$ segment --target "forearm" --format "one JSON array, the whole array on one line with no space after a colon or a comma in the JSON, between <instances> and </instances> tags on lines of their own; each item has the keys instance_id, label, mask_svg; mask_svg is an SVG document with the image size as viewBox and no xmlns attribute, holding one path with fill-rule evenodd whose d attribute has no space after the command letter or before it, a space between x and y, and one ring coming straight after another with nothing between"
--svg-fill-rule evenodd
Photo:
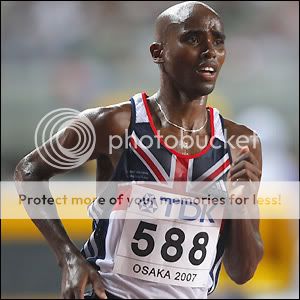
<instances>
[{"instance_id":1,"label":"forearm","mask_svg":"<svg viewBox=\"0 0 300 300\"><path fill-rule=\"evenodd\" d=\"M36 205L23 202L25 210L33 222L46 239L56 256L59 265L61 266L69 261L74 255L77 256L81 255L79 251L70 239L66 232L57 212L55 205ZM33 198L37 197L42 198L44 195L48 200L52 197L50 192L48 180L44 181L34 172L26 172L22 169L16 168L15 174L14 178L19 195L26 195L27 200L29 196Z\"/></svg>"},{"instance_id":2,"label":"forearm","mask_svg":"<svg viewBox=\"0 0 300 300\"><path fill-rule=\"evenodd\" d=\"M59 266L61 266L67 263L71 260L73 256L80 256L81 254L80 252L74 244L70 239L67 234L60 219L32 219L33 222L43 235L47 241L54 252Z\"/></svg>"},{"instance_id":3,"label":"forearm","mask_svg":"<svg viewBox=\"0 0 300 300\"><path fill-rule=\"evenodd\" d=\"M229 227L228 238L224 255L224 264L227 272L232 279L238 284L242 284L252 278L259 262L263 255L263 247L258 228L258 220L244 219L233 219L229 220Z\"/></svg>"},{"instance_id":4,"label":"forearm","mask_svg":"<svg viewBox=\"0 0 300 300\"><path fill-rule=\"evenodd\" d=\"M249 137L249 144L244 147L236 146L231 148L232 160L233 162L227 177L228 204L227 211L229 218L228 223L228 235L226 241L224 257L224 265L228 274L232 280L239 284L243 284L252 278L263 255L263 246L259 231L259 209L257 205L252 202L253 197L257 195L261 178L262 170L262 155L260 142L258 136L251 132L251 137L248 129L245 134ZM237 199L243 199L242 204L238 204ZM240 137L243 133L239 132Z\"/></svg>"}]
</instances>

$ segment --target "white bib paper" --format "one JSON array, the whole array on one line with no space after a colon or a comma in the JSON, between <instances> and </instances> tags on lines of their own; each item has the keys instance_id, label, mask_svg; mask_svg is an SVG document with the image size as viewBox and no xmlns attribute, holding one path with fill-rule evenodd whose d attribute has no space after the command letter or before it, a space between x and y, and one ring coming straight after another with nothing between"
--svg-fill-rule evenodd
<instances>
[{"instance_id":1,"label":"white bib paper","mask_svg":"<svg viewBox=\"0 0 300 300\"><path fill-rule=\"evenodd\" d=\"M216 253L216 249L223 212L223 207L209 203L207 204L186 201L186 196L177 195L135 185L132 189L131 197L135 196L127 209L125 222L117 251L113 272L124 275L148 281L187 287L206 287L208 280L209 272Z\"/></svg>"}]
</instances>

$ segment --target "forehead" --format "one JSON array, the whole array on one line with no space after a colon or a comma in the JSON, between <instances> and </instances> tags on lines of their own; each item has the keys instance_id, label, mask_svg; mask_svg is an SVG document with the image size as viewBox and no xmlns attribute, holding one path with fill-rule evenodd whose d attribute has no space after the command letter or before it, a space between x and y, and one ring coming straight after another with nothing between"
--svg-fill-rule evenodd
<instances>
[{"instance_id":1,"label":"forehead","mask_svg":"<svg viewBox=\"0 0 300 300\"><path fill-rule=\"evenodd\" d=\"M219 31L223 33L224 29L223 30L223 25L219 17L216 15L212 13L207 13L209 14L194 14L190 16L183 22L179 23L178 26L179 31L190 31L188 30L202 31L209 32L207 31L214 30Z\"/></svg>"},{"instance_id":2,"label":"forehead","mask_svg":"<svg viewBox=\"0 0 300 300\"><path fill-rule=\"evenodd\" d=\"M183 7L177 10L172 12L169 16L169 24L172 29L173 33L175 32L179 33L185 32L190 30L195 31L202 31L207 32L211 30L218 31L224 34L223 24L219 17L214 11L207 8L208 7L195 5L191 7Z\"/></svg>"}]
</instances>

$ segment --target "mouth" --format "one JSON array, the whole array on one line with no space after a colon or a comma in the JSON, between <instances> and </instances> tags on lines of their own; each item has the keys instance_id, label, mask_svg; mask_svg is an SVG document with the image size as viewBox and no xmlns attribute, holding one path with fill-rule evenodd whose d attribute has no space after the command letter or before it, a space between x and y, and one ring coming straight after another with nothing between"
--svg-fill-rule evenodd
<instances>
[{"instance_id":1,"label":"mouth","mask_svg":"<svg viewBox=\"0 0 300 300\"><path fill-rule=\"evenodd\" d=\"M215 66L201 66L197 68L196 72L200 77L201 75L202 79L212 81L210 80L214 80L216 78L217 70Z\"/></svg>"}]
</instances>

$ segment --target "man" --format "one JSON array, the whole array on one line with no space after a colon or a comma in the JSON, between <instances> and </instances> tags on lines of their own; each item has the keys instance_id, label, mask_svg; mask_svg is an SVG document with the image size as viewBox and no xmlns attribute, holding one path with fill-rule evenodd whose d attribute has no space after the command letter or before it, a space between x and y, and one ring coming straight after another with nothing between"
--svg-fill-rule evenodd
<instances>
[{"instance_id":1,"label":"man","mask_svg":"<svg viewBox=\"0 0 300 300\"><path fill-rule=\"evenodd\" d=\"M93 124L96 134L96 144L90 159L97 159L97 180L148 181L192 181L198 178L205 180L215 180L226 177L228 181L260 181L262 164L259 138L247 127L222 118L215 109L206 107L207 95L213 91L217 77L225 59L224 30L219 15L208 6L199 2L185 2L169 8L158 17L156 23L156 40L149 48L154 61L160 68L160 88L155 95L148 97L146 93L138 94L128 102L106 107L87 110L83 113ZM218 243L210 252L209 270L205 278L199 277L199 287L184 283L176 284L170 283L131 273L116 263L119 259L116 249L120 240L129 233L122 231L122 226L108 220L100 220L94 223L94 232L81 253L70 240L60 221L55 219L34 219L33 221L48 241L55 253L59 264L62 269L62 297L67 298L83 298L86 285L91 282L94 292L93 297L107 298L206 298L216 285L222 259L228 275L238 284L243 284L252 277L263 254L263 249L258 220L245 219L230 219L225 225L226 229L218 228L219 235L212 237L205 233L208 238ZM35 150L24 158L16 168L15 179L21 181L46 180L63 171L45 162ZM59 137L59 143L66 148L72 148L78 141L78 137L74 131L66 129ZM130 143L129 149L120 148L111 150L111 136L119 136L125 139L125 131L129 129ZM148 134L159 140L160 149L151 148L147 151L140 140L144 134ZM248 137L248 144L244 148L237 147L237 138L242 135ZM54 155L48 142L39 150L51 161L45 150ZM189 256L202 272L199 256L190 252ZM134 248L140 251L142 259L150 264L143 249L136 243ZM171 134L180 142L169 145L166 141ZM170 252L165 252L165 261L170 262L175 259ZM155 231L159 223L147 225L149 230ZM184 137L189 137L191 141L201 141L190 146ZM130 235L135 237L140 228L141 223ZM202 253L206 252L205 244L201 244ZM194 239L194 245L200 244L200 239ZM231 141L230 148L226 147L227 140ZM124 260L125 267L129 266L128 260ZM154 257L154 263L160 258ZM184 235L189 233L180 230Z\"/></svg>"}]
</instances>

